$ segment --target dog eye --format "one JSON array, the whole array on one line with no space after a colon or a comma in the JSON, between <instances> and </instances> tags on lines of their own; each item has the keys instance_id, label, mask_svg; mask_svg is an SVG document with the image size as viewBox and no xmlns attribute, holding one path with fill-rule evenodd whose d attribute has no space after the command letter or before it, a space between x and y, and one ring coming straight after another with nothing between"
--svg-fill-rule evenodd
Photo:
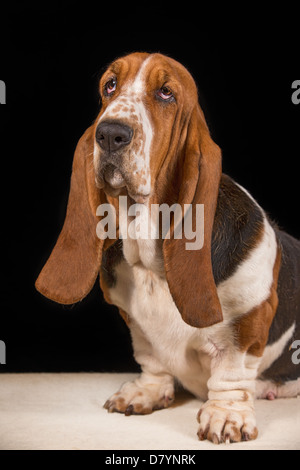
<instances>
[{"instance_id":1,"label":"dog eye","mask_svg":"<svg viewBox=\"0 0 300 470\"><path fill-rule=\"evenodd\" d=\"M169 101L174 98L173 92L172 91L169 87L165 86L162 86L158 91L157 93L158 97L165 101Z\"/></svg>"},{"instance_id":2,"label":"dog eye","mask_svg":"<svg viewBox=\"0 0 300 470\"><path fill-rule=\"evenodd\" d=\"M117 80L115 78L111 78L105 85L104 87L104 91L106 96L110 96L116 90Z\"/></svg>"}]
</instances>

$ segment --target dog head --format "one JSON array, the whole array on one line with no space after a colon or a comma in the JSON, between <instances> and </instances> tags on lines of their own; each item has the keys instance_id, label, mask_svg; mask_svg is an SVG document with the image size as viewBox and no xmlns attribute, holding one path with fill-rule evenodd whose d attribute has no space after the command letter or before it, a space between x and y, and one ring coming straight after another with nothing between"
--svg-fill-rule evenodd
<instances>
[{"instance_id":1,"label":"dog head","mask_svg":"<svg viewBox=\"0 0 300 470\"><path fill-rule=\"evenodd\" d=\"M199 105L196 85L190 73L180 64L171 58L158 54L134 53L117 60L110 65L100 80L101 110L93 126L89 128L81 139L75 152L68 208L64 227L53 251L35 285L43 294L61 303L72 303L83 298L92 287L99 271L104 242L96 237L96 206L104 202L112 202L119 194L127 194L135 201L141 203L150 202L188 204L194 209L197 204L203 204L205 213L203 247L197 251L187 251L185 237L174 239L174 225L170 231L170 237L163 242L163 252L165 271L171 294L184 320L191 325L204 328L223 319L212 272L211 259L211 237L221 172L221 153L218 147L212 140L202 111Z\"/></svg>"}]
</instances>

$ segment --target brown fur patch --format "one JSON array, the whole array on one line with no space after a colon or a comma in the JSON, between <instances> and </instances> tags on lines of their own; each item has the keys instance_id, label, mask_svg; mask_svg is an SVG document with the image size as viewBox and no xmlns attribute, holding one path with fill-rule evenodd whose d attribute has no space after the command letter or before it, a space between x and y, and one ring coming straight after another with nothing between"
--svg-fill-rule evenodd
<instances>
[{"instance_id":1,"label":"brown fur patch","mask_svg":"<svg viewBox=\"0 0 300 470\"><path fill-rule=\"evenodd\" d=\"M125 322L128 327L130 323L130 320L128 314L123 310L119 308L119 312L121 316Z\"/></svg>"},{"instance_id":2,"label":"brown fur patch","mask_svg":"<svg viewBox=\"0 0 300 470\"><path fill-rule=\"evenodd\" d=\"M277 255L273 269L273 283L270 292L269 298L260 305L252 310L247 314L235 321L234 325L234 329L237 345L242 352L247 351L248 353L258 357L262 356L265 347L268 339L269 328L275 315L278 303L277 286L279 272L281 261L281 252L278 246Z\"/></svg>"}]
</instances>

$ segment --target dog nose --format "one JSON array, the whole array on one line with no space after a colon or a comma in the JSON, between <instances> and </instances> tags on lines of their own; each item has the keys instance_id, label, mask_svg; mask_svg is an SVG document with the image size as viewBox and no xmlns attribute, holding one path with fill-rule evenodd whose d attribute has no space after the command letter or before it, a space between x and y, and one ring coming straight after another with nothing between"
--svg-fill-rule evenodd
<instances>
[{"instance_id":1,"label":"dog nose","mask_svg":"<svg viewBox=\"0 0 300 470\"><path fill-rule=\"evenodd\" d=\"M130 127L122 123L105 121L98 125L95 136L97 142L101 148L107 152L113 152L117 151L126 146L131 142L133 131Z\"/></svg>"}]
</instances>

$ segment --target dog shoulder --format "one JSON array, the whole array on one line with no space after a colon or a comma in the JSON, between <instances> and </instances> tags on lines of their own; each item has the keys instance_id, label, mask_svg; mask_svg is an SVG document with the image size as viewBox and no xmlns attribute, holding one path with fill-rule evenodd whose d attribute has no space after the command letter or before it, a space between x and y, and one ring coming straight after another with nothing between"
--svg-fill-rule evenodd
<instances>
[{"instance_id":1,"label":"dog shoulder","mask_svg":"<svg viewBox=\"0 0 300 470\"><path fill-rule=\"evenodd\" d=\"M223 174L221 179L212 237L212 264L215 281L217 285L231 277L236 270L248 257L250 253L262 241L265 225L264 221L265 215L261 208L248 192L227 175Z\"/></svg>"}]
</instances>

